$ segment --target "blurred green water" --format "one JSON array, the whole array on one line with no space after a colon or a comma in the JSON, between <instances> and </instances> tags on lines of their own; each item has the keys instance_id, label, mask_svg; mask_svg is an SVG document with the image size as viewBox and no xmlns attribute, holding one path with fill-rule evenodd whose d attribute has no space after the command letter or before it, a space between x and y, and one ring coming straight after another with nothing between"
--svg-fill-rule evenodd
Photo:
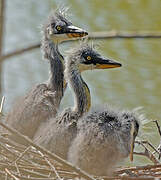
<instances>
[{"instance_id":1,"label":"blurred green water","mask_svg":"<svg viewBox=\"0 0 161 180\"><path fill-rule=\"evenodd\" d=\"M161 1L159 0L112 0L95 0L91 1L83 0L66 0L68 1L41 0L37 1L33 0L24 1L16 0L8 0L6 10L5 52L26 46L37 42L41 39L40 28L40 24L43 23L52 8L56 7L57 4L65 3L65 5L70 6L70 11L72 14L71 19L74 24L91 31L106 31L110 30L123 31L161 31ZM161 39L122 40L116 39L114 40L108 40L98 41L101 45L100 51L106 56L117 60L123 64L123 68L101 71L86 72L82 74L90 87L92 98L92 106L108 103L118 107L132 109L139 106L143 106L146 116L150 119L158 119L160 123L161 101ZM48 65L46 61L42 60L40 50L36 50L10 59L4 62L3 79L3 92L7 99L5 109L8 111L16 97L24 95L34 84L45 81L48 77ZM156 145L159 141L159 137L157 133L155 125L149 122L150 130L149 128L147 138ZM71 92L67 90L65 97L62 103L62 108L73 104ZM62 45L62 54L64 49L72 48L73 43ZM134 163L141 163L146 162L146 159L136 159ZM143 130L142 134L146 133Z\"/></svg>"}]
</instances>

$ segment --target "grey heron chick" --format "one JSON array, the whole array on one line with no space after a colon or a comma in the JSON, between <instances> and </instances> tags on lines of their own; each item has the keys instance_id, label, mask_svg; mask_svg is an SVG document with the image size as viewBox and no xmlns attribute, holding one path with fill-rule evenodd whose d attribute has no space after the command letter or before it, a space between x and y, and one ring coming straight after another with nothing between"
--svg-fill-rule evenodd
<instances>
[{"instance_id":1,"label":"grey heron chick","mask_svg":"<svg viewBox=\"0 0 161 180\"><path fill-rule=\"evenodd\" d=\"M49 124L46 127L42 126L38 131L35 137L35 142L37 139L38 144L55 153L61 157L67 160L67 153L70 145L73 139L77 133L77 123L78 119L85 115L89 111L91 104L91 100L90 91L87 85L84 81L80 73L85 70L101 69L105 69L119 67L122 65L117 62L103 57L91 46L86 43L82 43L80 46L71 50L66 58L65 69L65 76L68 83L71 89L74 93L74 107L66 109L59 115L54 120L50 120Z\"/></svg>"},{"instance_id":2,"label":"grey heron chick","mask_svg":"<svg viewBox=\"0 0 161 180\"><path fill-rule=\"evenodd\" d=\"M79 120L77 125L78 131L77 135L71 144L68 154L68 160L75 165L84 170L90 174L99 176L110 175L114 169L114 168L119 162L123 161L126 157L130 156L130 159L133 160L133 155L134 141L138 133L139 129L139 124L141 117L136 112L132 111L122 111L114 108L108 107L104 110L96 110L91 112L86 116Z\"/></svg>"},{"instance_id":3,"label":"grey heron chick","mask_svg":"<svg viewBox=\"0 0 161 180\"><path fill-rule=\"evenodd\" d=\"M63 96L64 86L64 60L58 49L58 44L64 41L74 38L82 37L88 34L86 31L75 26L67 19L64 11L61 9L57 10L50 15L47 22L43 28L42 49L44 56L44 58L48 60L50 65L50 76L47 82L42 83L37 85L24 97L18 102L15 105L8 114L6 119L6 123L18 130L18 131L32 139L37 130L41 123L46 121L52 117L56 116L61 100Z\"/></svg>"}]
</instances>

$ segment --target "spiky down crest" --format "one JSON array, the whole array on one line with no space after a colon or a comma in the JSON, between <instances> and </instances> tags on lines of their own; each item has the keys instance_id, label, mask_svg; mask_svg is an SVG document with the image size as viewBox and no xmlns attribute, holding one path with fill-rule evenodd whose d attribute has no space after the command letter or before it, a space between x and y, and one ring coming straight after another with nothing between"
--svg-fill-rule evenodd
<instances>
[{"instance_id":1,"label":"spiky down crest","mask_svg":"<svg viewBox=\"0 0 161 180\"><path fill-rule=\"evenodd\" d=\"M50 40L48 36L49 31L47 30L50 28L54 28L55 24L58 20L60 20L64 21L68 23L72 23L66 19L70 16L68 16L68 12L69 8L67 7L61 6L59 7L55 10L51 11L50 15L48 17L47 22L42 25L41 26L42 39L41 44L41 48L43 55L44 59L48 58L48 56L50 52L49 50L52 48L53 44L52 43L54 42L50 42Z\"/></svg>"},{"instance_id":2,"label":"spiky down crest","mask_svg":"<svg viewBox=\"0 0 161 180\"><path fill-rule=\"evenodd\" d=\"M85 38L84 38L80 40L79 39L79 44L74 47L70 49L65 52L65 55L68 56L68 60L75 61L76 59L80 59L83 52L87 51L89 52L94 51L96 52L98 48L98 44L94 44L93 41L89 41L87 38L89 37Z\"/></svg>"},{"instance_id":3,"label":"spiky down crest","mask_svg":"<svg viewBox=\"0 0 161 180\"><path fill-rule=\"evenodd\" d=\"M56 19L59 19L65 21L69 21L66 19L70 17L69 16L68 13L69 9L68 7L64 8L66 7L63 6L59 7L56 9L51 11L50 15L48 17L47 21L42 27L42 33L46 32L46 29L51 25L54 23L55 23Z\"/></svg>"}]
</instances>

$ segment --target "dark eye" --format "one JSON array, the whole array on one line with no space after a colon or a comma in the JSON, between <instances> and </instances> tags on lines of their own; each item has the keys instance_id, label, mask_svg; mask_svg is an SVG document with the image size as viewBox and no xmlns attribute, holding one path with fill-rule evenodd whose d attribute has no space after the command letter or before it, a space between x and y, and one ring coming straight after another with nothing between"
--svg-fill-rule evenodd
<instances>
[{"instance_id":1,"label":"dark eye","mask_svg":"<svg viewBox=\"0 0 161 180\"><path fill-rule=\"evenodd\" d=\"M86 58L87 60L91 60L92 59L91 56L87 56Z\"/></svg>"},{"instance_id":2,"label":"dark eye","mask_svg":"<svg viewBox=\"0 0 161 180\"><path fill-rule=\"evenodd\" d=\"M57 25L56 28L57 31L59 31L63 28L59 25Z\"/></svg>"}]
</instances>

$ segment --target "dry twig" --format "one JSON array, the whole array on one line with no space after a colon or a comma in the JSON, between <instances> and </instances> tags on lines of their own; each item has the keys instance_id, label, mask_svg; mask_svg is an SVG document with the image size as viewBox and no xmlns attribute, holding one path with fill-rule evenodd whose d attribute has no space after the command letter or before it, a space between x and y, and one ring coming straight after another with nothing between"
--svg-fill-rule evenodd
<instances>
[{"instance_id":1,"label":"dry twig","mask_svg":"<svg viewBox=\"0 0 161 180\"><path fill-rule=\"evenodd\" d=\"M159 125L157 120L152 121L155 122L158 129L158 131L161 138L161 129Z\"/></svg>"},{"instance_id":2,"label":"dry twig","mask_svg":"<svg viewBox=\"0 0 161 180\"><path fill-rule=\"evenodd\" d=\"M28 151L30 151L28 150L32 147L30 146L28 147L21 153L17 159L12 162L12 164L17 163L17 160L18 162L21 158L22 160L22 158L26 153Z\"/></svg>"},{"instance_id":3,"label":"dry twig","mask_svg":"<svg viewBox=\"0 0 161 180\"><path fill-rule=\"evenodd\" d=\"M134 143L136 143L142 146L145 150L144 152L134 152L134 154L144 156L148 158L150 160L155 164L158 164L159 162L155 157L151 151L146 147L142 141L137 141Z\"/></svg>"},{"instance_id":4,"label":"dry twig","mask_svg":"<svg viewBox=\"0 0 161 180\"><path fill-rule=\"evenodd\" d=\"M49 165L50 167L54 172L59 180L61 180L61 178L56 169L52 164L48 158L42 153L39 151L40 154L45 160Z\"/></svg>"},{"instance_id":5,"label":"dry twig","mask_svg":"<svg viewBox=\"0 0 161 180\"><path fill-rule=\"evenodd\" d=\"M16 130L15 130L12 128L8 126L1 122L0 121L0 126L1 126L6 129L10 132L18 137L24 141L29 145L32 146L44 154L50 157L60 163L66 167L67 167L73 171L74 171L80 175L82 177L88 180L94 180L94 178L93 177L89 175L85 172L80 169L77 168L68 162L64 160L58 156L52 153L37 145L31 141L28 137L24 136Z\"/></svg>"},{"instance_id":6,"label":"dry twig","mask_svg":"<svg viewBox=\"0 0 161 180\"><path fill-rule=\"evenodd\" d=\"M159 151L159 155L158 159L160 160L161 156L161 129L157 120L156 120L152 122L155 122L160 136L160 143L157 149Z\"/></svg>"},{"instance_id":7,"label":"dry twig","mask_svg":"<svg viewBox=\"0 0 161 180\"><path fill-rule=\"evenodd\" d=\"M1 101L0 108L0 115L2 115L3 107L5 99L5 97L3 96Z\"/></svg>"},{"instance_id":8,"label":"dry twig","mask_svg":"<svg viewBox=\"0 0 161 180\"><path fill-rule=\"evenodd\" d=\"M123 168L115 171L115 174L119 175L122 174L126 173L127 171L131 171L131 172L139 174L137 173L140 172L149 172L150 174L150 172L159 168L159 171L156 172L160 172L161 166L161 164L157 165L149 165L143 166L129 167Z\"/></svg>"},{"instance_id":9,"label":"dry twig","mask_svg":"<svg viewBox=\"0 0 161 180\"><path fill-rule=\"evenodd\" d=\"M6 168L5 169L6 173L11 177L16 180L21 180L15 176Z\"/></svg>"},{"instance_id":10,"label":"dry twig","mask_svg":"<svg viewBox=\"0 0 161 180\"><path fill-rule=\"evenodd\" d=\"M154 152L158 154L159 154L158 148L157 150L150 142L146 141L140 141L144 144L146 144L151 147L154 151L152 154L154 154Z\"/></svg>"},{"instance_id":11,"label":"dry twig","mask_svg":"<svg viewBox=\"0 0 161 180\"><path fill-rule=\"evenodd\" d=\"M150 32L146 31L138 32L129 32L123 31L125 32L111 31L105 31L103 32L93 32L89 33L89 39L112 39L125 38L127 39L131 38L129 39L144 38L161 38L161 32Z\"/></svg>"},{"instance_id":12,"label":"dry twig","mask_svg":"<svg viewBox=\"0 0 161 180\"><path fill-rule=\"evenodd\" d=\"M16 162L15 161L15 165L18 175L20 176L21 175L20 171Z\"/></svg>"},{"instance_id":13,"label":"dry twig","mask_svg":"<svg viewBox=\"0 0 161 180\"><path fill-rule=\"evenodd\" d=\"M27 47L17 50L13 51L14 52L9 52L9 53L0 57L0 61L2 61L9 58L19 55L20 55L24 53L35 49L40 48L40 43L38 43L34 45L31 45Z\"/></svg>"}]
</instances>

